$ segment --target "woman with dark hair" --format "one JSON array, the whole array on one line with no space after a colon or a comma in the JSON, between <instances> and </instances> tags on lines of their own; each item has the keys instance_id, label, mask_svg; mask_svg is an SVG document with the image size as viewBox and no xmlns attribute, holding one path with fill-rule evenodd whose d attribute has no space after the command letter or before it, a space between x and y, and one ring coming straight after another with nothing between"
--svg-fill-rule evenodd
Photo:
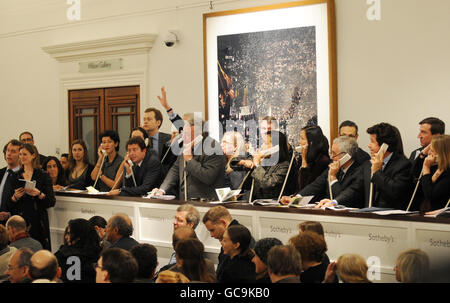
<instances>
[{"instance_id":1,"label":"woman with dark hair","mask_svg":"<svg viewBox=\"0 0 450 303\"><path fill-rule=\"evenodd\" d=\"M124 158L117 153L119 149L120 139L118 133L113 130L106 130L99 135L99 137L101 144L98 149L98 159L96 164L91 173L91 177L97 189L102 192L107 192L111 190L114 185L119 186L122 178L123 164ZM95 184L95 179L98 182Z\"/></svg>"},{"instance_id":2,"label":"woman with dark hair","mask_svg":"<svg viewBox=\"0 0 450 303\"><path fill-rule=\"evenodd\" d=\"M51 250L49 221L47 212L47 208L53 207L56 201L53 190L51 179L47 173L40 169L39 162L39 153L34 145L24 144L19 149L19 157L22 167L16 174L16 179L12 181L13 186L11 187L13 191L10 195L12 203L11 215L19 215L24 218L29 228L29 233L32 238L40 242L44 249ZM28 181L26 185L24 180L34 182L34 187L28 187Z\"/></svg>"},{"instance_id":3,"label":"woman with dark hair","mask_svg":"<svg viewBox=\"0 0 450 303\"><path fill-rule=\"evenodd\" d=\"M262 148L262 150L268 150L278 145L278 149L270 155L264 155L260 152L254 155L252 160L242 160L240 163L250 169L254 168L254 169L251 175L254 181L253 192L251 199L277 199L281 191L289 166L290 160L286 136L282 133L277 131L271 131L267 133L267 139Z\"/></svg>"},{"instance_id":4,"label":"woman with dark hair","mask_svg":"<svg viewBox=\"0 0 450 303\"><path fill-rule=\"evenodd\" d=\"M301 155L301 164L298 176L297 190L299 191L311 183L326 169L327 169L330 162L329 151L329 146L328 139L324 136L320 126L309 126L303 128L300 133L300 137L299 144L302 148Z\"/></svg>"},{"instance_id":5,"label":"woman with dark hair","mask_svg":"<svg viewBox=\"0 0 450 303\"><path fill-rule=\"evenodd\" d=\"M180 272L190 279L190 281L204 282L209 283L214 283L216 280L215 276L212 276L207 267L204 256L204 245L197 239L192 239L182 239L178 241L175 247L176 256L177 264L177 268L179 268Z\"/></svg>"},{"instance_id":6,"label":"woman with dark hair","mask_svg":"<svg viewBox=\"0 0 450 303\"><path fill-rule=\"evenodd\" d=\"M91 223L87 220L79 218L77 219L70 220L68 226L68 239L67 244L62 245L55 254L58 260L58 263L62 270L61 280L66 283L95 283L96 272L92 265L97 262L101 250L97 233ZM79 264L79 271L70 271L69 269L73 266Z\"/></svg>"},{"instance_id":7,"label":"woman with dark hair","mask_svg":"<svg viewBox=\"0 0 450 303\"><path fill-rule=\"evenodd\" d=\"M94 182L91 177L91 173L93 169L93 165L89 163L89 158L87 148L85 142L82 140L74 140L72 143L69 156L69 162L68 175L67 177L70 188L83 190L87 187L92 185Z\"/></svg>"},{"instance_id":8,"label":"woman with dark hair","mask_svg":"<svg viewBox=\"0 0 450 303\"><path fill-rule=\"evenodd\" d=\"M60 162L56 157L52 156L48 156L42 165L42 167L49 175L52 181L53 189L54 191L58 190L62 190L67 184L67 181L64 172L64 170Z\"/></svg>"},{"instance_id":9,"label":"woman with dark hair","mask_svg":"<svg viewBox=\"0 0 450 303\"><path fill-rule=\"evenodd\" d=\"M250 244L252 237L250 232L244 225L232 225L226 230L221 241L221 244L225 255L228 255L220 269L217 273L217 283L254 283L256 280L256 270L255 265L252 261L254 254L250 248Z\"/></svg>"}]
</instances>

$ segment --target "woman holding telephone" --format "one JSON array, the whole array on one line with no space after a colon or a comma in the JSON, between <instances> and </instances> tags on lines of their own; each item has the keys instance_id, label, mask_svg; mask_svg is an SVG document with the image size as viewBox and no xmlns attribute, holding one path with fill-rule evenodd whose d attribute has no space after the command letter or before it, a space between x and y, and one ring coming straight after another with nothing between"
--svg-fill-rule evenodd
<instances>
[{"instance_id":1,"label":"woman holding telephone","mask_svg":"<svg viewBox=\"0 0 450 303\"><path fill-rule=\"evenodd\" d=\"M431 210L436 210L445 207L450 197L450 135L438 135L432 139L431 145L428 154L423 163L422 189L425 197L425 201Z\"/></svg>"},{"instance_id":2,"label":"woman holding telephone","mask_svg":"<svg viewBox=\"0 0 450 303\"><path fill-rule=\"evenodd\" d=\"M121 185L120 182L123 165L123 157L118 154L120 139L118 133L113 130L106 130L99 135L99 137L101 144L98 149L98 160L94 168L91 173L91 177L95 182L95 188L102 192L108 192L116 183L116 188Z\"/></svg>"},{"instance_id":3,"label":"woman holding telephone","mask_svg":"<svg viewBox=\"0 0 450 303\"><path fill-rule=\"evenodd\" d=\"M51 177L39 167L39 154L35 146L30 144L24 144L19 150L19 157L22 167L17 173L17 179L13 181L13 185L12 189L15 190L11 193L12 209L12 215L19 215L24 218L27 224L29 233L32 238L38 240L42 245L44 249L51 250L49 221L47 212L47 208L53 207L56 201L53 190Z\"/></svg>"}]
</instances>

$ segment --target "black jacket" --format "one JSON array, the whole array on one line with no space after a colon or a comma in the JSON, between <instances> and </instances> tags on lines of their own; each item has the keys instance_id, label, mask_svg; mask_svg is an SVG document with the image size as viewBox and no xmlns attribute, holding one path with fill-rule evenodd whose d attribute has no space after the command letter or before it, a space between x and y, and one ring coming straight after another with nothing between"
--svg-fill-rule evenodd
<instances>
[{"instance_id":1,"label":"black jacket","mask_svg":"<svg viewBox=\"0 0 450 303\"><path fill-rule=\"evenodd\" d=\"M447 203L450 198L450 174L449 170L444 171L434 183L432 181L432 177L437 168L436 165L431 171L431 173L423 176L421 180L421 185L424 197L424 201L429 204L430 210L435 210L443 208Z\"/></svg>"},{"instance_id":2,"label":"black jacket","mask_svg":"<svg viewBox=\"0 0 450 303\"><path fill-rule=\"evenodd\" d=\"M140 243L136 241L136 240L130 237L126 236L127 237L123 237L115 241L109 248L121 248L129 251L129 250Z\"/></svg>"}]
</instances>

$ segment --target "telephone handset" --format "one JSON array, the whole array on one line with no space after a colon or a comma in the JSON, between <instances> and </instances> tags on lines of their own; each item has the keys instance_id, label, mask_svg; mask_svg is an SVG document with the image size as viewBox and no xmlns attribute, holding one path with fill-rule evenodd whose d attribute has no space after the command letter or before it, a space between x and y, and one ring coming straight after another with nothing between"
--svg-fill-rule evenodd
<instances>
[{"instance_id":1,"label":"telephone handset","mask_svg":"<svg viewBox=\"0 0 450 303\"><path fill-rule=\"evenodd\" d=\"M382 153L384 154L387 150L389 147L389 145L385 143L383 143L380 148L378 152L377 151L377 155L381 155Z\"/></svg>"},{"instance_id":2,"label":"telephone handset","mask_svg":"<svg viewBox=\"0 0 450 303\"><path fill-rule=\"evenodd\" d=\"M351 157L347 152L339 161L339 166L341 167L347 163L351 158Z\"/></svg>"}]
</instances>

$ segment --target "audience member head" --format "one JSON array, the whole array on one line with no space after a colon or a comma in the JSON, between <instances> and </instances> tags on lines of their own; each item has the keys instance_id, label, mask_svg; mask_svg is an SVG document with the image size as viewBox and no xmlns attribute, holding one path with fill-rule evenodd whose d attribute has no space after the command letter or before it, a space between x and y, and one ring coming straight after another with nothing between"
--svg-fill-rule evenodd
<instances>
[{"instance_id":1,"label":"audience member head","mask_svg":"<svg viewBox=\"0 0 450 303\"><path fill-rule=\"evenodd\" d=\"M143 123L143 127L149 134L153 136L159 129L161 126L163 122L163 116L159 110L155 108L151 107L145 110L144 114Z\"/></svg>"},{"instance_id":2,"label":"audience member head","mask_svg":"<svg viewBox=\"0 0 450 303\"><path fill-rule=\"evenodd\" d=\"M139 244L133 247L130 252L136 260L138 265L138 272L136 278L143 279L153 279L155 274L156 268L158 264L157 257L157 249L153 245L145 243L146 244Z\"/></svg>"},{"instance_id":3,"label":"audience member head","mask_svg":"<svg viewBox=\"0 0 450 303\"><path fill-rule=\"evenodd\" d=\"M331 149L330 158L334 161L338 161L343 158L345 154L349 154L353 160L355 158L358 151L358 145L355 139L351 137L345 136L341 136L334 139L333 142ZM353 163L350 161L348 161L349 164L343 166L345 167L349 166L350 163Z\"/></svg>"},{"instance_id":4,"label":"audience member head","mask_svg":"<svg viewBox=\"0 0 450 303\"><path fill-rule=\"evenodd\" d=\"M108 155L109 154L113 153L115 149L116 152L119 151L120 139L119 134L114 130L106 130L100 134L99 138L101 142L102 149L106 151Z\"/></svg>"},{"instance_id":5,"label":"audience member head","mask_svg":"<svg viewBox=\"0 0 450 303\"><path fill-rule=\"evenodd\" d=\"M317 221L304 221L298 225L300 232L310 231L315 232L320 235L324 237L324 231L323 227L321 223Z\"/></svg>"},{"instance_id":6,"label":"audience member head","mask_svg":"<svg viewBox=\"0 0 450 303\"><path fill-rule=\"evenodd\" d=\"M428 277L429 272L430 268L430 264L428 255L420 249L411 249L401 253L397 258L395 267L396 279L398 282L409 283L418 283L425 282Z\"/></svg>"},{"instance_id":7,"label":"audience member head","mask_svg":"<svg viewBox=\"0 0 450 303\"><path fill-rule=\"evenodd\" d=\"M224 233L228 226L232 222L232 218L229 212L225 207L221 206L217 206L210 208L207 212L203 217L203 222L206 228L209 232L211 237L221 241Z\"/></svg>"},{"instance_id":8,"label":"audience member head","mask_svg":"<svg viewBox=\"0 0 450 303\"><path fill-rule=\"evenodd\" d=\"M420 143L422 147L424 147L428 146L431 142L433 136L437 135L441 135L445 133L445 123L441 120L437 118L433 117L428 117L419 122L420 128L419 133L417 137L420 139Z\"/></svg>"},{"instance_id":9,"label":"audience member head","mask_svg":"<svg viewBox=\"0 0 450 303\"><path fill-rule=\"evenodd\" d=\"M180 227L174 230L172 237L172 245L175 250L176 245L179 240L186 239L198 239L198 238L194 230L188 226L180 226Z\"/></svg>"},{"instance_id":10,"label":"audience member head","mask_svg":"<svg viewBox=\"0 0 450 303\"><path fill-rule=\"evenodd\" d=\"M60 163L64 171L68 169L69 165L69 154L67 153L62 153L60 159Z\"/></svg>"},{"instance_id":11,"label":"audience member head","mask_svg":"<svg viewBox=\"0 0 450 303\"><path fill-rule=\"evenodd\" d=\"M23 144L19 141L14 139L12 139L5 145L3 151L5 160L8 166L8 168L12 169L20 165L19 156L19 150L22 145Z\"/></svg>"},{"instance_id":12,"label":"audience member head","mask_svg":"<svg viewBox=\"0 0 450 303\"><path fill-rule=\"evenodd\" d=\"M54 185L58 184L59 185L64 185L65 183L65 177L64 170L60 162L56 157L52 156L48 156L42 165L42 167L49 175L52 180L53 184Z\"/></svg>"},{"instance_id":13,"label":"audience member head","mask_svg":"<svg viewBox=\"0 0 450 303\"><path fill-rule=\"evenodd\" d=\"M387 123L379 123L367 129L367 132L370 136L370 142L368 146L372 155L377 153L384 142L389 145L387 151L389 152L403 153L403 148L401 142L402 142L401 137L399 137L400 134L397 128Z\"/></svg>"},{"instance_id":14,"label":"audience member head","mask_svg":"<svg viewBox=\"0 0 450 303\"><path fill-rule=\"evenodd\" d=\"M25 144L23 144L19 149L19 158L22 165L23 166L31 165L34 169L36 169L40 168L39 155L38 151L35 145Z\"/></svg>"},{"instance_id":15,"label":"audience member head","mask_svg":"<svg viewBox=\"0 0 450 303\"><path fill-rule=\"evenodd\" d=\"M308 165L313 165L317 159L319 159L324 155L328 155L329 151L329 146L328 139L324 135L320 126L308 126L301 129L300 135L299 146L307 146L307 154L306 158Z\"/></svg>"},{"instance_id":16,"label":"audience member head","mask_svg":"<svg viewBox=\"0 0 450 303\"><path fill-rule=\"evenodd\" d=\"M120 248L109 248L102 252L96 266L96 283L129 283L133 282L138 272L138 263L130 252Z\"/></svg>"},{"instance_id":17,"label":"audience member head","mask_svg":"<svg viewBox=\"0 0 450 303\"><path fill-rule=\"evenodd\" d=\"M69 240L69 245L75 247L79 248L84 254L89 255L94 255L98 256L100 252L101 248L99 244L99 238L97 233L95 229L89 221L85 219L79 218L77 219L69 220L68 228Z\"/></svg>"},{"instance_id":18,"label":"audience member head","mask_svg":"<svg viewBox=\"0 0 450 303\"><path fill-rule=\"evenodd\" d=\"M342 282L347 283L368 283L370 282L367 277L368 267L365 260L359 255L355 254L343 254L338 258L336 267L337 273Z\"/></svg>"},{"instance_id":19,"label":"audience member head","mask_svg":"<svg viewBox=\"0 0 450 303\"><path fill-rule=\"evenodd\" d=\"M24 144L29 144L34 145L34 139L33 134L27 131L23 131L19 136L19 140Z\"/></svg>"},{"instance_id":20,"label":"audience member head","mask_svg":"<svg viewBox=\"0 0 450 303\"><path fill-rule=\"evenodd\" d=\"M89 158L86 143L82 140L74 140L71 145L71 147L69 153L69 170L71 171L75 168L76 162L81 162L85 164L85 165L89 164Z\"/></svg>"},{"instance_id":21,"label":"audience member head","mask_svg":"<svg viewBox=\"0 0 450 303\"><path fill-rule=\"evenodd\" d=\"M14 242L15 240L16 235L26 232L26 228L27 228L26 222L21 216L15 215L11 217L10 217L6 223L6 229L8 230L9 238L10 242Z\"/></svg>"},{"instance_id":22,"label":"audience member head","mask_svg":"<svg viewBox=\"0 0 450 303\"><path fill-rule=\"evenodd\" d=\"M221 145L223 153L228 157L242 156L245 155L245 142L242 136L239 132L233 131L229 131L225 133L224 134L221 141Z\"/></svg>"},{"instance_id":23,"label":"audience member head","mask_svg":"<svg viewBox=\"0 0 450 303\"><path fill-rule=\"evenodd\" d=\"M129 157L133 163L138 163L144 160L146 153L147 150L146 145L144 141L141 137L132 137L127 141L126 145L126 149Z\"/></svg>"},{"instance_id":24,"label":"audience member head","mask_svg":"<svg viewBox=\"0 0 450 303\"><path fill-rule=\"evenodd\" d=\"M99 240L103 240L105 238L106 228L107 223L105 219L103 217L99 216L94 216L90 218L89 221L95 229L98 235L99 239Z\"/></svg>"},{"instance_id":25,"label":"audience member head","mask_svg":"<svg viewBox=\"0 0 450 303\"><path fill-rule=\"evenodd\" d=\"M304 270L317 265L321 263L324 257L327 250L327 246L324 237L312 231L305 231L293 237L288 242L293 245L300 253L302 260L302 266Z\"/></svg>"},{"instance_id":26,"label":"audience member head","mask_svg":"<svg viewBox=\"0 0 450 303\"><path fill-rule=\"evenodd\" d=\"M210 282L211 283L215 282L215 277L211 276L208 272L206 263L204 257L204 246L198 239L194 239L183 239L178 241L175 247L176 256L177 260L177 267L180 268L183 274L192 281Z\"/></svg>"},{"instance_id":27,"label":"audience member head","mask_svg":"<svg viewBox=\"0 0 450 303\"><path fill-rule=\"evenodd\" d=\"M48 250L40 250L33 254L30 260L29 277L33 280L42 279L46 279L50 281L57 281L61 275L61 269L58 264L57 258Z\"/></svg>"},{"instance_id":28,"label":"audience member head","mask_svg":"<svg viewBox=\"0 0 450 303\"><path fill-rule=\"evenodd\" d=\"M301 257L299 252L293 246L289 245L276 245L271 248L268 253L267 258L267 262L268 272L271 279L272 283L276 282L287 277L300 277L302 269Z\"/></svg>"},{"instance_id":29,"label":"audience member head","mask_svg":"<svg viewBox=\"0 0 450 303\"><path fill-rule=\"evenodd\" d=\"M441 171L449 170L450 168L450 135L438 135L434 137L433 136L430 152L432 155L436 155L438 157L437 161L438 165L438 169L443 170Z\"/></svg>"},{"instance_id":30,"label":"audience member head","mask_svg":"<svg viewBox=\"0 0 450 303\"><path fill-rule=\"evenodd\" d=\"M123 237L128 237L132 235L133 231L133 226L130 218L125 214L116 214L111 217L108 221L106 228L106 240L112 243Z\"/></svg>"},{"instance_id":31,"label":"audience member head","mask_svg":"<svg viewBox=\"0 0 450 303\"><path fill-rule=\"evenodd\" d=\"M190 283L190 280L183 274L178 272L174 272L169 270L164 270L166 271L163 271L158 274L158 278L156 279L156 283Z\"/></svg>"},{"instance_id":32,"label":"audience member head","mask_svg":"<svg viewBox=\"0 0 450 303\"><path fill-rule=\"evenodd\" d=\"M255 270L257 274L259 274L267 271L267 256L270 249L274 246L279 245L283 245L283 244L279 239L275 238L264 238L257 241L254 248L254 253L255 253L253 258L252 261L255 265Z\"/></svg>"},{"instance_id":33,"label":"audience member head","mask_svg":"<svg viewBox=\"0 0 450 303\"><path fill-rule=\"evenodd\" d=\"M20 283L27 278L30 266L30 262L33 252L28 248L20 248L14 253L10 259L7 270L5 272L8 278L11 283Z\"/></svg>"},{"instance_id":34,"label":"audience member head","mask_svg":"<svg viewBox=\"0 0 450 303\"><path fill-rule=\"evenodd\" d=\"M352 121L348 120L344 120L339 126L339 136L346 136L354 138L356 141L358 138L358 127L356 123Z\"/></svg>"},{"instance_id":35,"label":"audience member head","mask_svg":"<svg viewBox=\"0 0 450 303\"><path fill-rule=\"evenodd\" d=\"M0 224L0 251L4 249L8 246L9 239L9 235L8 231L4 225Z\"/></svg>"},{"instance_id":36,"label":"audience member head","mask_svg":"<svg viewBox=\"0 0 450 303\"><path fill-rule=\"evenodd\" d=\"M252 237L250 232L245 226L237 224L239 225L235 225L229 226L225 232L221 241L222 249L223 247L224 254L228 255L232 258L239 255L246 256L250 256L250 245ZM251 257L253 258L253 254Z\"/></svg>"},{"instance_id":37,"label":"audience member head","mask_svg":"<svg viewBox=\"0 0 450 303\"><path fill-rule=\"evenodd\" d=\"M177 208L173 224L174 225L174 229L176 229L181 226L188 226L194 229L198 226L198 224L200 221L200 216L198 210L191 204L183 204Z\"/></svg>"},{"instance_id":38,"label":"audience member head","mask_svg":"<svg viewBox=\"0 0 450 303\"><path fill-rule=\"evenodd\" d=\"M148 142L149 138L149 136L147 132L144 128L140 127L137 127L133 129L132 130L129 138L136 137L140 137L145 141L143 142Z\"/></svg>"}]
</instances>

